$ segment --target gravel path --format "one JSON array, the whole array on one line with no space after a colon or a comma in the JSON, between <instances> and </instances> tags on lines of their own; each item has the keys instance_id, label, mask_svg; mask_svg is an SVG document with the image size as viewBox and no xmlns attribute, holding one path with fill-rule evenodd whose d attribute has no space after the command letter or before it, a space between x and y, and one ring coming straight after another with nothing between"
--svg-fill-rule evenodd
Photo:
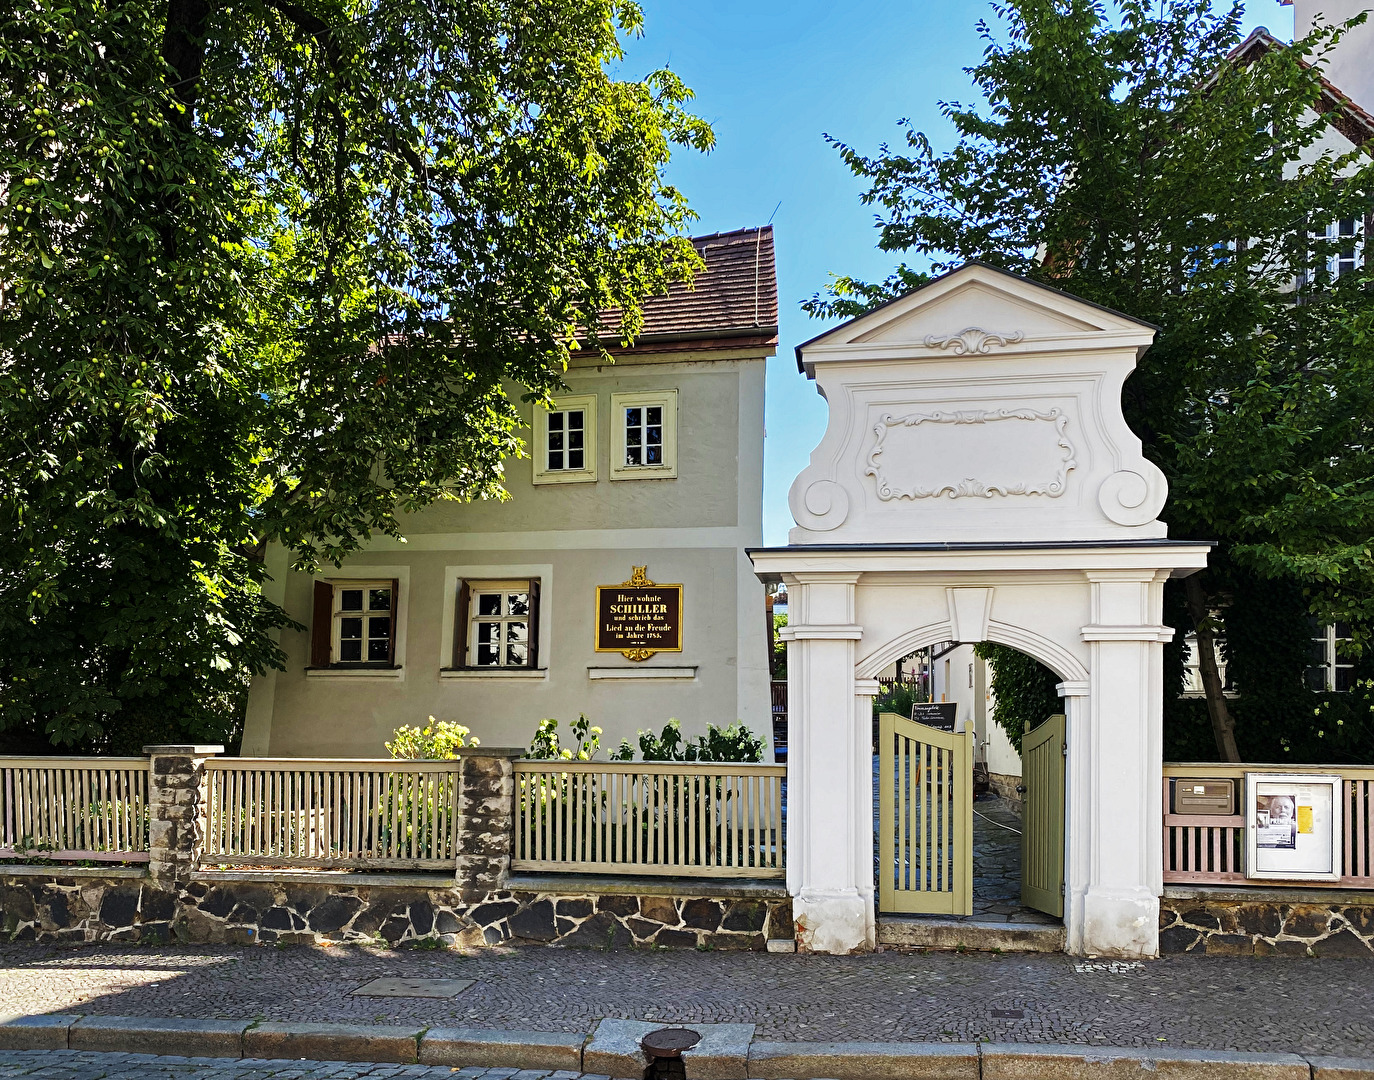
<instances>
[{"instance_id":1,"label":"gravel path","mask_svg":"<svg viewBox=\"0 0 1374 1080\"><path fill-rule=\"evenodd\" d=\"M1181 956L1134 965L1077 962L1063 955L907 954L889 952L853 957L662 951L493 948L468 953L364 948L49 946L0 944L0 1014L67 1011L103 1015L220 1017L302 1021L436 1024L574 1032L587 1030L598 1018L755 1023L758 1039L939 1041L990 1040L1300 1052L1374 1056L1374 961ZM350 991L374 977L472 978L476 984L450 1000L352 997Z\"/></svg>"}]
</instances>

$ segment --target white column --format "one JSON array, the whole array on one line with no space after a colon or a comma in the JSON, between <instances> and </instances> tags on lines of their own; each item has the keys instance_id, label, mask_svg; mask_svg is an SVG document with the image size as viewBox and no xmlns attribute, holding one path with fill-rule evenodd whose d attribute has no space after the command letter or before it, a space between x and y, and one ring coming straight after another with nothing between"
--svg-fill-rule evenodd
<instances>
[{"instance_id":1,"label":"white column","mask_svg":"<svg viewBox=\"0 0 1374 1080\"><path fill-rule=\"evenodd\" d=\"M872 861L871 711L858 716L868 699L856 695L854 644L863 634L854 621L854 593L859 574L842 572L783 575L788 587L789 624L782 634L788 643L789 702L787 878L800 950L841 955L873 948Z\"/></svg>"},{"instance_id":2,"label":"white column","mask_svg":"<svg viewBox=\"0 0 1374 1080\"><path fill-rule=\"evenodd\" d=\"M1069 950L1080 954L1135 958L1157 956L1159 883L1162 874L1159 824L1162 729L1162 645L1173 633L1162 624L1162 593L1153 570L1089 571L1092 623L1082 629L1082 639L1090 645L1090 692L1085 705L1074 712L1086 714L1069 747L1072 795L1069 801L1071 848L1079 857L1073 861L1075 910L1069 933Z\"/></svg>"}]
</instances>

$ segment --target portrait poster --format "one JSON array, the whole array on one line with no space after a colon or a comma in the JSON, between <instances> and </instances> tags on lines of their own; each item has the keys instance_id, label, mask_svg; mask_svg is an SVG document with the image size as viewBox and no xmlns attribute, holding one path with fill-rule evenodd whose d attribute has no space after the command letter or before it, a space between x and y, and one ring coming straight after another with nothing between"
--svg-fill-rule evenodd
<instances>
[{"instance_id":1,"label":"portrait poster","mask_svg":"<svg viewBox=\"0 0 1374 1080\"><path fill-rule=\"evenodd\" d=\"M1340 797L1341 781L1339 776L1247 772L1246 793L1247 878L1338 881L1341 869L1342 809Z\"/></svg>"}]
</instances>

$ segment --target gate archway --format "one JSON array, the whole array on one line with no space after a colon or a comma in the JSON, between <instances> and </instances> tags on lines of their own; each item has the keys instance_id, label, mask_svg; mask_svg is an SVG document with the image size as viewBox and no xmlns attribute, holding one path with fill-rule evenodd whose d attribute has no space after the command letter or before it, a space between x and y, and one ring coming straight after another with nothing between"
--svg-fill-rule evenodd
<instances>
[{"instance_id":1,"label":"gate archway","mask_svg":"<svg viewBox=\"0 0 1374 1080\"><path fill-rule=\"evenodd\" d=\"M871 847L871 710L878 672L895 659L936 641L994 641L1027 652L1060 675L1066 721L1065 922L1069 952L1119 956L1155 955L1161 878L1162 644L1173 632L1162 624L1162 583L1205 566L1207 544L1170 541L1157 515L1167 494L1163 475L1144 458L1120 411L1121 386L1154 335L1147 325L982 264L970 264L797 348L799 367L816 380L831 409L827 431L791 488L790 505L797 524L786 547L750 551L758 574L789 586L789 756L788 879L801 948L825 953L871 949L876 942Z\"/></svg>"}]
</instances>

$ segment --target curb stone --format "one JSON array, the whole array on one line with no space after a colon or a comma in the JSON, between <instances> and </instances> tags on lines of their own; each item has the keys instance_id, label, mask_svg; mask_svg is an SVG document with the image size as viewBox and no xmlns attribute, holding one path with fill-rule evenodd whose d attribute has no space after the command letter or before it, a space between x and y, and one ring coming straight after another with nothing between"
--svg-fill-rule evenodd
<instances>
[{"instance_id":1,"label":"curb stone","mask_svg":"<svg viewBox=\"0 0 1374 1080\"><path fill-rule=\"evenodd\" d=\"M68 1047L73 1050L157 1054L184 1056L237 1058L242 1055L243 1035L253 1021L188 1018L162 1018L86 1016L72 1024L68 1032Z\"/></svg>"},{"instance_id":2,"label":"curb stone","mask_svg":"<svg viewBox=\"0 0 1374 1080\"><path fill-rule=\"evenodd\" d=\"M418 1062L418 1047L424 1028L377 1025L263 1022L246 1030L243 1035L243 1056L251 1058L333 1060L414 1064Z\"/></svg>"},{"instance_id":3,"label":"curb stone","mask_svg":"<svg viewBox=\"0 0 1374 1080\"><path fill-rule=\"evenodd\" d=\"M1143 1080L1148 1072L1150 1080L1311 1080L1311 1067L1306 1059L1295 1054L1247 1053L1223 1051L1195 1051L1167 1048L1123 1048L1003 1043L981 1044L981 1080L1111 1080Z\"/></svg>"},{"instance_id":4,"label":"curb stone","mask_svg":"<svg viewBox=\"0 0 1374 1080\"><path fill-rule=\"evenodd\" d=\"M979 1080L980 1070L979 1046L973 1043L793 1042L754 1042L750 1047L748 1057L748 1077L760 1080L917 1080Z\"/></svg>"},{"instance_id":5,"label":"curb stone","mask_svg":"<svg viewBox=\"0 0 1374 1080\"><path fill-rule=\"evenodd\" d=\"M0 1017L0 1050L64 1050L208 1057L373 1062L467 1066L568 1073L602 1071L581 1080L643 1075L634 1065L642 1034L669 1024L601 1019L590 1034L530 1031L274 1022L49 1014ZM1374 1059L1308 1055L1022 1043L754 1042L752 1024L692 1024L704 1038L686 1057L690 1080L1034 1080L1374 1080Z\"/></svg>"},{"instance_id":6,"label":"curb stone","mask_svg":"<svg viewBox=\"0 0 1374 1080\"><path fill-rule=\"evenodd\" d=\"M582 1072L583 1049L588 1037L581 1033L554 1033L530 1031L435 1027L424 1032L419 1048L419 1063L426 1065L512 1067L521 1069Z\"/></svg>"}]
</instances>

